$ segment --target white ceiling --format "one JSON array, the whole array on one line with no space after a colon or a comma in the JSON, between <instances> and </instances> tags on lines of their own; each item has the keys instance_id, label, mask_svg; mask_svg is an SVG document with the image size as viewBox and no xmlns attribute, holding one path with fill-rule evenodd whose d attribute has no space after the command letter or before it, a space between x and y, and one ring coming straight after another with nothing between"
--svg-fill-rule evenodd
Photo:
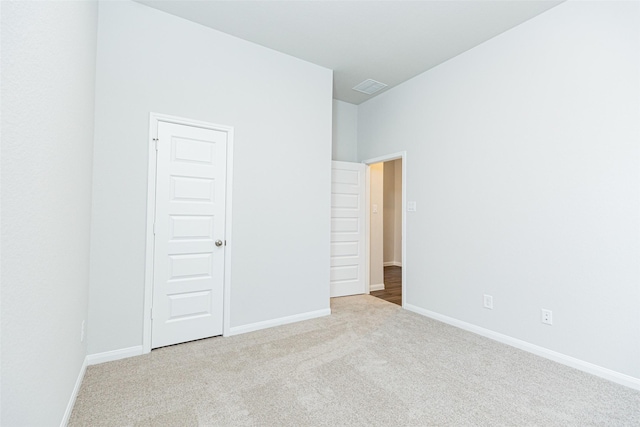
<instances>
[{"instance_id":1,"label":"white ceiling","mask_svg":"<svg viewBox=\"0 0 640 427\"><path fill-rule=\"evenodd\" d=\"M274 1L136 0L140 3L264 46L334 70L334 98L354 104L363 102L376 95L367 95L354 91L352 87L369 78L385 83L391 88L553 7L563 1L498 0L390 1L329 1L307 0Z\"/></svg>"}]
</instances>

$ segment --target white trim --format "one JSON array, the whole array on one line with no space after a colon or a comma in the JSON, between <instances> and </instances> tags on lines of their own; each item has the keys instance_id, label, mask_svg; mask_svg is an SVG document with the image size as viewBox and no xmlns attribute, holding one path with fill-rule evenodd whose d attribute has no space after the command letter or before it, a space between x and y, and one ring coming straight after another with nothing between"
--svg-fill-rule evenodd
<instances>
[{"instance_id":1,"label":"white trim","mask_svg":"<svg viewBox=\"0 0 640 427\"><path fill-rule=\"evenodd\" d=\"M223 301L223 336L227 336L230 332L231 314L231 265L232 245L233 241L232 236L232 193L233 167L234 135L234 128L227 129L227 147L226 174L225 229L225 251Z\"/></svg>"},{"instance_id":2,"label":"white trim","mask_svg":"<svg viewBox=\"0 0 640 427\"><path fill-rule=\"evenodd\" d=\"M85 357L82 364L72 392L69 400L64 414L60 424L61 427L66 427L69 421L71 415L83 380L86 370L88 363L87 357Z\"/></svg>"},{"instance_id":3,"label":"white trim","mask_svg":"<svg viewBox=\"0 0 640 427\"><path fill-rule=\"evenodd\" d=\"M151 349L152 326L151 315L153 299L153 273L154 251L154 235L153 231L155 211L157 157L154 139L158 138L157 131L159 122L166 122L227 132L226 186L225 217L225 265L223 297L223 335L228 335L230 321L231 253L231 222L233 147L234 131L233 127L151 112L149 118L148 157L148 169L146 233L146 248L144 294L143 321L143 337L142 354L150 353Z\"/></svg>"},{"instance_id":4,"label":"white trim","mask_svg":"<svg viewBox=\"0 0 640 427\"><path fill-rule=\"evenodd\" d=\"M384 262L383 265L385 267L391 266L402 267L402 263L397 261L387 261L389 262Z\"/></svg>"},{"instance_id":5,"label":"white trim","mask_svg":"<svg viewBox=\"0 0 640 427\"><path fill-rule=\"evenodd\" d=\"M368 295L371 290L370 264L371 248L371 242L370 238L371 230L371 190L370 186L371 174L369 165L366 165L365 172L365 207L364 205L365 213L365 257L365 289Z\"/></svg>"},{"instance_id":6,"label":"white trim","mask_svg":"<svg viewBox=\"0 0 640 427\"><path fill-rule=\"evenodd\" d=\"M406 156L406 151L400 151L402 152L398 152L386 155L380 156L362 161L362 163L369 165L377 163L390 161L398 159L404 159Z\"/></svg>"},{"instance_id":7,"label":"white trim","mask_svg":"<svg viewBox=\"0 0 640 427\"><path fill-rule=\"evenodd\" d=\"M264 321L254 323L230 328L229 336L241 334L259 330L283 325L330 315L332 310L328 308L309 312L303 313L285 317Z\"/></svg>"},{"instance_id":8,"label":"white trim","mask_svg":"<svg viewBox=\"0 0 640 427\"><path fill-rule=\"evenodd\" d=\"M103 363L127 358L142 355L143 353L143 346L136 346L132 347L126 348L116 350L93 354L87 356L87 362L89 366Z\"/></svg>"},{"instance_id":9,"label":"white trim","mask_svg":"<svg viewBox=\"0 0 640 427\"><path fill-rule=\"evenodd\" d=\"M333 156L329 156L329 169L330 173L329 177L330 185L330 189L327 200L328 211L329 225L329 236L331 236L332 229L331 221L332 211L333 187L333 178L332 180L333 172L333 164L334 166ZM330 277L332 256L331 251L331 237L329 239L328 263L329 275ZM329 276L326 289L327 293L327 299L330 307L331 297L331 281Z\"/></svg>"},{"instance_id":10,"label":"white trim","mask_svg":"<svg viewBox=\"0 0 640 427\"><path fill-rule=\"evenodd\" d=\"M402 243L402 248L401 267L402 265L401 278L402 283L401 290L402 307L406 305L407 290L408 286L406 276L406 257L407 251L406 247L407 235L407 208L406 210L407 202L407 189L408 185L407 178L407 155L406 151L402 151L402 175L401 177L402 181L401 185L402 199Z\"/></svg>"},{"instance_id":11,"label":"white trim","mask_svg":"<svg viewBox=\"0 0 640 427\"><path fill-rule=\"evenodd\" d=\"M368 166L372 164L400 159L402 162L402 236L402 258L399 266L403 267L401 272L402 278L402 287L401 291L402 297L402 308L406 305L407 284L406 275L406 252L407 220L406 216L407 192L407 151L402 151L361 161ZM366 217L367 241L367 278L370 274L370 243L368 239L370 232L370 220L369 216L370 206L370 168L367 166L366 177L366 192L367 196L366 207L367 213Z\"/></svg>"},{"instance_id":12,"label":"white trim","mask_svg":"<svg viewBox=\"0 0 640 427\"><path fill-rule=\"evenodd\" d=\"M375 291L384 290L385 288L385 284L383 283L379 283L381 284L375 284L370 286L370 291Z\"/></svg>"},{"instance_id":13,"label":"white trim","mask_svg":"<svg viewBox=\"0 0 640 427\"><path fill-rule=\"evenodd\" d=\"M640 379L569 356L546 348L487 329L453 318L434 312L412 305L408 304L403 307L408 310L459 328L514 347L573 368L608 380L616 383L636 390L640 390Z\"/></svg>"},{"instance_id":14,"label":"white trim","mask_svg":"<svg viewBox=\"0 0 640 427\"><path fill-rule=\"evenodd\" d=\"M151 113L149 123L148 152L148 169L147 202L146 229L145 266L144 300L143 309L143 352L147 353L151 351L152 322L151 323L153 292L154 229L155 205L156 184L157 156L155 148L155 141L157 134L158 121L153 113Z\"/></svg>"}]
</instances>

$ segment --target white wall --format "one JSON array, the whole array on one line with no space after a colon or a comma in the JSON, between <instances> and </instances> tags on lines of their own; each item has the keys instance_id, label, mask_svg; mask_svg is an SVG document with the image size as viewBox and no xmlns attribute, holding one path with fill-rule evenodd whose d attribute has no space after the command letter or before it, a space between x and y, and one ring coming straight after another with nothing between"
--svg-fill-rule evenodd
<instances>
[{"instance_id":1,"label":"white wall","mask_svg":"<svg viewBox=\"0 0 640 427\"><path fill-rule=\"evenodd\" d=\"M97 17L97 2L1 2L2 72L2 215L1 236L2 248L1 275L2 351L1 352L2 426L38 426L61 425L86 355L85 345L80 342L81 323L87 316L89 269L89 241L91 198L91 182Z\"/></svg>"},{"instance_id":2,"label":"white wall","mask_svg":"<svg viewBox=\"0 0 640 427\"><path fill-rule=\"evenodd\" d=\"M383 267L384 255L384 193L383 189L384 183L384 168L383 163L377 163L371 165L369 169L370 173L370 206L368 207L370 212L370 233L369 237L370 255L369 267L370 287L376 290L379 288L384 288L384 271Z\"/></svg>"},{"instance_id":3,"label":"white wall","mask_svg":"<svg viewBox=\"0 0 640 427\"><path fill-rule=\"evenodd\" d=\"M231 326L235 327L329 308L329 290L330 175L332 103L332 71L132 2L105 2L100 4L96 90L96 124L91 272L89 354L142 345L147 177L148 112L168 114L235 127L233 194L233 256L231 272Z\"/></svg>"},{"instance_id":4,"label":"white wall","mask_svg":"<svg viewBox=\"0 0 640 427\"><path fill-rule=\"evenodd\" d=\"M567 2L359 106L359 156L362 160L407 149L407 199L417 201L417 212L407 214L407 303L577 358L640 379L640 240L639 201L640 69L639 4L635 2ZM540 308L553 309L553 327L540 323ZM493 294L494 310L483 309L482 294Z\"/></svg>"},{"instance_id":5,"label":"white wall","mask_svg":"<svg viewBox=\"0 0 640 427\"><path fill-rule=\"evenodd\" d=\"M332 145L332 160L355 162L357 161L357 106L349 103L337 100L333 100L333 122Z\"/></svg>"}]
</instances>

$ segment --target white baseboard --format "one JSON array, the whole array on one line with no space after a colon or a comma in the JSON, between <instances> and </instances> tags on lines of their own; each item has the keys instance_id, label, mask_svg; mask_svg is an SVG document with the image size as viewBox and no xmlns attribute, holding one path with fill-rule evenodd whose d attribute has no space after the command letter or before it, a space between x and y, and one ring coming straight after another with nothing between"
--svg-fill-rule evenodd
<instances>
[{"instance_id":1,"label":"white baseboard","mask_svg":"<svg viewBox=\"0 0 640 427\"><path fill-rule=\"evenodd\" d=\"M379 283L381 284L376 284L370 285L370 291L374 291L383 290L385 289L385 287L384 283Z\"/></svg>"},{"instance_id":2,"label":"white baseboard","mask_svg":"<svg viewBox=\"0 0 640 427\"><path fill-rule=\"evenodd\" d=\"M502 334L453 318L409 304L406 304L402 307L408 310L442 322L477 334L528 352L562 364L605 379L636 390L640 390L640 379L569 356L537 345Z\"/></svg>"},{"instance_id":3,"label":"white baseboard","mask_svg":"<svg viewBox=\"0 0 640 427\"><path fill-rule=\"evenodd\" d=\"M332 314L330 308L284 317L235 327L231 327L227 336L231 336L250 332L273 327L321 317Z\"/></svg>"},{"instance_id":4,"label":"white baseboard","mask_svg":"<svg viewBox=\"0 0 640 427\"><path fill-rule=\"evenodd\" d=\"M385 262L383 263L383 267L394 266L398 267L402 267L402 263L397 261L388 261L390 262Z\"/></svg>"},{"instance_id":5,"label":"white baseboard","mask_svg":"<svg viewBox=\"0 0 640 427\"><path fill-rule=\"evenodd\" d=\"M94 365L107 362L118 360L143 354L143 348L141 345L132 347L88 355L87 357L88 365Z\"/></svg>"},{"instance_id":6,"label":"white baseboard","mask_svg":"<svg viewBox=\"0 0 640 427\"><path fill-rule=\"evenodd\" d=\"M77 378L71 395L69 400L62 420L60 424L61 427L66 427L68 423L73 409L85 374L86 370L88 364L87 357L85 357Z\"/></svg>"}]
</instances>

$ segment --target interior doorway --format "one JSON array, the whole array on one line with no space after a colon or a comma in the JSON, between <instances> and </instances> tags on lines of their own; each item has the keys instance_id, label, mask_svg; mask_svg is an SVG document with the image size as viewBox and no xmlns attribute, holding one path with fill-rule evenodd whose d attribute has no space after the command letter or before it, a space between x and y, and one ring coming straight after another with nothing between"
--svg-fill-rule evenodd
<instances>
[{"instance_id":1,"label":"interior doorway","mask_svg":"<svg viewBox=\"0 0 640 427\"><path fill-rule=\"evenodd\" d=\"M406 297L405 264L405 231L406 227L405 208L405 197L406 155L404 152L365 161L369 165L368 172L368 208L367 217L369 260L369 289L371 295L402 306Z\"/></svg>"},{"instance_id":2,"label":"interior doorway","mask_svg":"<svg viewBox=\"0 0 640 427\"><path fill-rule=\"evenodd\" d=\"M370 295L401 306L402 304L402 268L397 266L384 266L384 289L376 291L371 291Z\"/></svg>"},{"instance_id":3,"label":"interior doorway","mask_svg":"<svg viewBox=\"0 0 640 427\"><path fill-rule=\"evenodd\" d=\"M224 274L230 270L231 226L231 180L233 128L189 119L150 113L146 265L144 307L143 353L149 353L150 349L228 333L229 325L229 274Z\"/></svg>"}]
</instances>

